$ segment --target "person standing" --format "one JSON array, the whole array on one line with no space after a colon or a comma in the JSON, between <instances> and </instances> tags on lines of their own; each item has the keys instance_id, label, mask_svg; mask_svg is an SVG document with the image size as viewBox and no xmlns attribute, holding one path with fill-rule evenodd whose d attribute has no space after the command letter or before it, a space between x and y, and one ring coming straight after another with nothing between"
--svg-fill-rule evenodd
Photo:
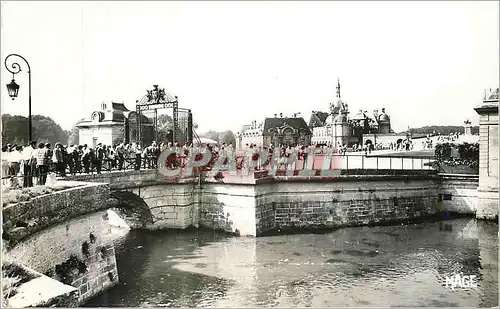
<instances>
[{"instance_id":1,"label":"person standing","mask_svg":"<svg viewBox=\"0 0 500 309\"><path fill-rule=\"evenodd\" d=\"M7 177L9 173L9 160L10 154L7 146L3 146L2 148L1 163L1 171L2 185L3 187L7 187L9 186L9 182L7 178Z\"/></svg>"},{"instance_id":2,"label":"person standing","mask_svg":"<svg viewBox=\"0 0 500 309\"><path fill-rule=\"evenodd\" d=\"M65 176L64 157L63 148L61 144L56 142L55 147L55 148L53 152L52 160L55 165L55 171L59 176L64 177Z\"/></svg>"},{"instance_id":3,"label":"person standing","mask_svg":"<svg viewBox=\"0 0 500 309\"><path fill-rule=\"evenodd\" d=\"M54 170L54 165L52 160L53 156L53 150L50 143L46 143L45 146L48 150L47 154L48 156L48 164L47 162L48 171L50 171Z\"/></svg>"},{"instance_id":4,"label":"person standing","mask_svg":"<svg viewBox=\"0 0 500 309\"><path fill-rule=\"evenodd\" d=\"M96 148L95 159L93 164L95 165L97 174L101 174L102 164L102 163L105 158L105 151L104 146L100 143L99 143Z\"/></svg>"},{"instance_id":5,"label":"person standing","mask_svg":"<svg viewBox=\"0 0 500 309\"><path fill-rule=\"evenodd\" d=\"M82 163L81 159L83 155L83 147L82 145L78 145L78 147L75 147L73 153L73 159L75 163L75 172L82 173Z\"/></svg>"},{"instance_id":6,"label":"person standing","mask_svg":"<svg viewBox=\"0 0 500 309\"><path fill-rule=\"evenodd\" d=\"M22 160L22 146L15 146L15 150L11 151L11 152L8 159L9 163L9 176L11 176L11 186L13 187L17 187L19 183L19 181L18 177L20 173L20 164Z\"/></svg>"},{"instance_id":7,"label":"person standing","mask_svg":"<svg viewBox=\"0 0 500 309\"><path fill-rule=\"evenodd\" d=\"M141 152L140 145L137 143L135 143L132 147L132 151L135 152L135 170L140 170L141 164Z\"/></svg>"},{"instance_id":8,"label":"person standing","mask_svg":"<svg viewBox=\"0 0 500 309\"><path fill-rule=\"evenodd\" d=\"M86 174L90 173L90 169L91 157L90 150L87 146L87 144L85 144L82 149L81 160L83 164L85 172Z\"/></svg>"},{"instance_id":9,"label":"person standing","mask_svg":"<svg viewBox=\"0 0 500 309\"><path fill-rule=\"evenodd\" d=\"M125 152L124 145L125 144L121 143L116 147L116 153L118 161L118 169L121 170L123 169L123 167L125 159Z\"/></svg>"},{"instance_id":10,"label":"person standing","mask_svg":"<svg viewBox=\"0 0 500 309\"><path fill-rule=\"evenodd\" d=\"M49 156L49 150L45 145L44 143L40 143L37 150L33 152L33 156L36 161L36 167L38 178L38 184L41 185L45 185L47 177L48 172Z\"/></svg>"},{"instance_id":11,"label":"person standing","mask_svg":"<svg viewBox=\"0 0 500 309\"><path fill-rule=\"evenodd\" d=\"M23 187L32 187L33 185L33 175L35 174L36 170L36 164L35 160L32 160L33 154L34 150L35 152L37 142L35 141L31 141L29 145L23 149L22 158L23 161L21 165L22 165L23 180Z\"/></svg>"},{"instance_id":12,"label":"person standing","mask_svg":"<svg viewBox=\"0 0 500 309\"><path fill-rule=\"evenodd\" d=\"M70 174L73 175L75 175L75 164L74 157L73 153L75 150L74 144L71 144L70 146L65 149L65 159L67 166L68 164Z\"/></svg>"},{"instance_id":13,"label":"person standing","mask_svg":"<svg viewBox=\"0 0 500 309\"><path fill-rule=\"evenodd\" d=\"M151 158L151 146L148 146L147 148L146 146L142 152L142 157L144 158L143 167L144 168L146 169L147 167L148 169L152 166L150 166Z\"/></svg>"}]
</instances>

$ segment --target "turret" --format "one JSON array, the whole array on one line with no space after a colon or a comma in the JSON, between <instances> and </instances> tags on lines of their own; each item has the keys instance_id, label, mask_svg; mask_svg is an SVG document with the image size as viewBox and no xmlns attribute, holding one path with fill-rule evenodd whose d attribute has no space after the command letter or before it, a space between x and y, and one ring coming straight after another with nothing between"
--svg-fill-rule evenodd
<instances>
[{"instance_id":1,"label":"turret","mask_svg":"<svg viewBox=\"0 0 500 309\"><path fill-rule=\"evenodd\" d=\"M382 134L389 134L391 129L390 128L390 117L386 114L385 109L386 108L382 108L382 112L378 117L379 129L379 133Z\"/></svg>"}]
</instances>

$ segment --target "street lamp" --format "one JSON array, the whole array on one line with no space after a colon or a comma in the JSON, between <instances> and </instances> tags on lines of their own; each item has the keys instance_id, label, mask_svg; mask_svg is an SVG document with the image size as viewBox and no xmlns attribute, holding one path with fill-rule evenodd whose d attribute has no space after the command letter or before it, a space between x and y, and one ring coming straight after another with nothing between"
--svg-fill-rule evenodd
<instances>
[{"instance_id":1,"label":"street lamp","mask_svg":"<svg viewBox=\"0 0 500 309\"><path fill-rule=\"evenodd\" d=\"M12 99L13 100L17 97L20 86L17 83L16 84L14 79L12 79L11 83L7 84L7 87L9 95Z\"/></svg>"},{"instance_id":2,"label":"street lamp","mask_svg":"<svg viewBox=\"0 0 500 309\"><path fill-rule=\"evenodd\" d=\"M5 66L8 71L13 75L12 81L7 85L6 84L9 96L14 100L17 96L19 91L20 86L16 83L14 79L14 75L21 72L21 67L18 62L13 62L10 66L7 64L9 57L17 57L22 59L26 64L28 68L29 86L28 84L29 92L29 103L28 101L29 107L28 113L29 133L29 141L32 142L32 127L31 104L31 71L30 66L27 60L23 57L17 54L9 54L5 59Z\"/></svg>"}]
</instances>

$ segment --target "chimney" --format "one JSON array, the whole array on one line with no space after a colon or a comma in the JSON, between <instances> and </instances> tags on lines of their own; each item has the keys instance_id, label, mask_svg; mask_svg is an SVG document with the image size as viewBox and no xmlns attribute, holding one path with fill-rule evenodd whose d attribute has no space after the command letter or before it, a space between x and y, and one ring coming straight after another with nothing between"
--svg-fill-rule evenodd
<instances>
[{"instance_id":1,"label":"chimney","mask_svg":"<svg viewBox=\"0 0 500 309\"><path fill-rule=\"evenodd\" d=\"M278 114L280 115L280 118L283 118L283 113Z\"/></svg>"}]
</instances>

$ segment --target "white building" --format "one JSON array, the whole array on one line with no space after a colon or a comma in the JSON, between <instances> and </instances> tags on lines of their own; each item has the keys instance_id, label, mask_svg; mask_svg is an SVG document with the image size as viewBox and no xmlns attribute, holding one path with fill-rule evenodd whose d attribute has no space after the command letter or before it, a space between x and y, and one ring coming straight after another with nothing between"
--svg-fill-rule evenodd
<instances>
[{"instance_id":1,"label":"white building","mask_svg":"<svg viewBox=\"0 0 500 309\"><path fill-rule=\"evenodd\" d=\"M123 142L128 143L136 142L138 137L138 116L136 112L128 110L123 103L112 102L109 104L102 102L100 110L94 111L91 115L90 120L83 120L76 124L79 129L79 141L80 145L86 144L93 149L98 143L113 146ZM154 130L152 122L148 117L142 115L142 138L144 143L147 144L151 142Z\"/></svg>"}]
</instances>

